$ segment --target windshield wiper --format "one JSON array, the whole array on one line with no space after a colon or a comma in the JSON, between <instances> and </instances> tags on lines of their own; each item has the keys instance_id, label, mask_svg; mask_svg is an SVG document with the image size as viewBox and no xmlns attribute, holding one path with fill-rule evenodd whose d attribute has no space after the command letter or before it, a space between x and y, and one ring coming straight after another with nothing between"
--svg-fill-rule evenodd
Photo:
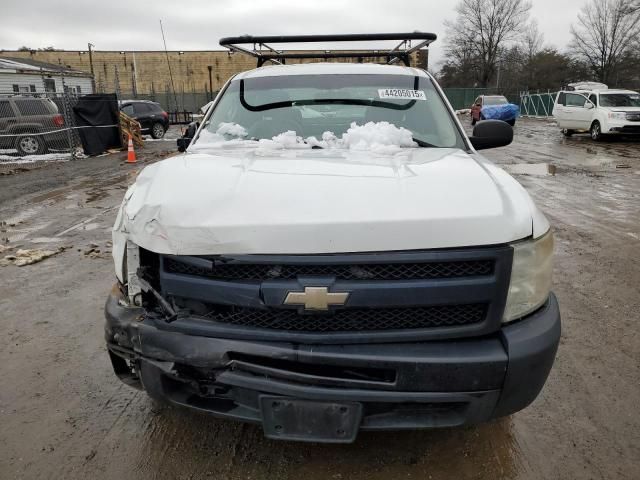
<instances>
[{"instance_id":1,"label":"windshield wiper","mask_svg":"<svg viewBox=\"0 0 640 480\"><path fill-rule=\"evenodd\" d=\"M411 100L404 104L400 104L371 99L335 98L313 99L286 100L260 105L251 105L246 101L244 80L240 80L239 95L240 101L243 107L248 110L254 112L259 112L282 108L285 108L316 105L350 105L357 106L378 107L401 111L409 110L418 102L415 100Z\"/></svg>"},{"instance_id":2,"label":"windshield wiper","mask_svg":"<svg viewBox=\"0 0 640 480\"><path fill-rule=\"evenodd\" d=\"M429 143L422 140L416 138L416 137L412 137L413 141L417 143L419 147L424 148L438 148L434 145Z\"/></svg>"}]
</instances>

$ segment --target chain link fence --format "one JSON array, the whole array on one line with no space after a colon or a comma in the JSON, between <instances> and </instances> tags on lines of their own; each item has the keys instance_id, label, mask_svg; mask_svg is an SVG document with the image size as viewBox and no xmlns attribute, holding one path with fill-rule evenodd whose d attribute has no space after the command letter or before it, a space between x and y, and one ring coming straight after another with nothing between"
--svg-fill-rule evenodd
<instances>
[{"instance_id":1,"label":"chain link fence","mask_svg":"<svg viewBox=\"0 0 640 480\"><path fill-rule=\"evenodd\" d=\"M100 154L109 148L121 147L120 126L117 102L115 95L80 95L70 90L63 93L49 92L40 92L0 93L0 169L10 165L55 161L73 160L87 156Z\"/></svg>"},{"instance_id":2,"label":"chain link fence","mask_svg":"<svg viewBox=\"0 0 640 480\"><path fill-rule=\"evenodd\" d=\"M79 99L74 93L6 93L0 92L0 163L26 161L32 161L35 156L39 160L72 159L82 155L80 139L77 130L73 113L73 108Z\"/></svg>"}]
</instances>

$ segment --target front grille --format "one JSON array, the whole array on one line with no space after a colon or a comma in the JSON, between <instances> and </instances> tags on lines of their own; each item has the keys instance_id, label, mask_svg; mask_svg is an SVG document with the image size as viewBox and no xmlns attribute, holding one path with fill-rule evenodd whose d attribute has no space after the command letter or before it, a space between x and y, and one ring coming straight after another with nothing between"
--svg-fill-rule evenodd
<instances>
[{"instance_id":1,"label":"front grille","mask_svg":"<svg viewBox=\"0 0 640 480\"><path fill-rule=\"evenodd\" d=\"M165 260L165 270L170 273L191 275L223 280L244 280L293 279L304 276L329 276L344 280L408 280L484 276L493 274L494 260L450 261L446 262L363 264L254 264L237 263L217 264L211 269L193 265L179 261L168 256Z\"/></svg>"},{"instance_id":2,"label":"front grille","mask_svg":"<svg viewBox=\"0 0 640 480\"><path fill-rule=\"evenodd\" d=\"M341 310L325 314L300 314L295 310L271 309L260 309L241 307L210 306L210 311L203 316L217 322L255 328L301 332L326 332L379 331L464 326L482 322L486 316L487 306L483 304L470 304L466 305L452 305L397 308L356 308Z\"/></svg>"}]
</instances>

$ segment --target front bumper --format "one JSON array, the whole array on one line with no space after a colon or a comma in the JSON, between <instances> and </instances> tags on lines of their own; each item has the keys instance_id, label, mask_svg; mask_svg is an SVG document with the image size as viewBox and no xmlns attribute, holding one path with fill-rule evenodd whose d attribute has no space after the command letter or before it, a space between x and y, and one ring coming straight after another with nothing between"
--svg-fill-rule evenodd
<instances>
[{"instance_id":1,"label":"front bumper","mask_svg":"<svg viewBox=\"0 0 640 480\"><path fill-rule=\"evenodd\" d=\"M608 131L605 131L605 133L609 133L625 135L640 135L640 125L636 124L637 125L627 124L622 124L618 125L610 125Z\"/></svg>"},{"instance_id":2,"label":"front bumper","mask_svg":"<svg viewBox=\"0 0 640 480\"><path fill-rule=\"evenodd\" d=\"M106 339L115 372L125 383L145 390L152 398L217 415L266 425L263 400L276 398L355 405L359 407L358 430L384 430L447 427L476 423L516 412L530 404L541 391L554 361L561 330L559 309L554 294L543 308L527 318L503 328L494 335L477 338L410 343L341 345L314 345L215 338L187 335L166 329L145 315L144 309L127 307L119 290L115 287L106 304ZM352 441L353 437L326 439L312 435L287 437L286 432L269 431L268 437L315 441Z\"/></svg>"}]
</instances>

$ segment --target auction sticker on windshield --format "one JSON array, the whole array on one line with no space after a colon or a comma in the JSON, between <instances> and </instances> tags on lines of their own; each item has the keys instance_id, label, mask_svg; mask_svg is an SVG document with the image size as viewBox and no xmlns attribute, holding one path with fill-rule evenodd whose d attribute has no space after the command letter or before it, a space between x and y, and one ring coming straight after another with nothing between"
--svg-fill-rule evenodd
<instances>
[{"instance_id":1,"label":"auction sticker on windshield","mask_svg":"<svg viewBox=\"0 0 640 480\"><path fill-rule=\"evenodd\" d=\"M421 100L426 101L426 96L425 92L421 90L401 89L388 88L388 89L378 89L379 98L384 99L400 99Z\"/></svg>"}]
</instances>

